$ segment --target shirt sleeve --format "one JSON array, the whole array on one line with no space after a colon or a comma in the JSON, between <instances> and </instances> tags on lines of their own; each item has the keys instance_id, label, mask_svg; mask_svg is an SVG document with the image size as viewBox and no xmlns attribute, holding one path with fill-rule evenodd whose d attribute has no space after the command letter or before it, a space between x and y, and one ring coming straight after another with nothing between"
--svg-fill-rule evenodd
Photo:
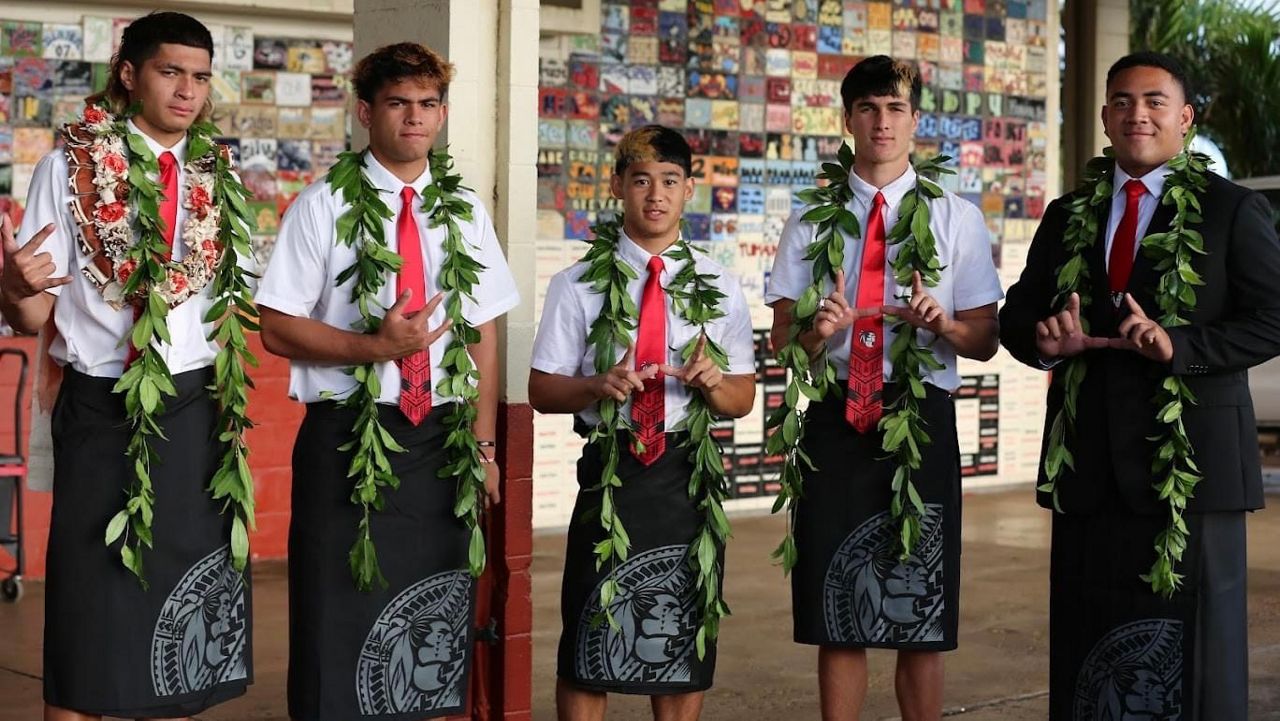
<instances>
[{"instance_id":1,"label":"shirt sleeve","mask_svg":"<svg viewBox=\"0 0 1280 721\"><path fill-rule=\"evenodd\" d=\"M732 375L754 375L756 371L754 336L749 309L740 283L735 275L727 273L724 275L727 300L726 314L722 321L724 332L720 342L728 357L728 367L725 372Z\"/></svg>"},{"instance_id":2,"label":"shirt sleeve","mask_svg":"<svg viewBox=\"0 0 1280 721\"><path fill-rule=\"evenodd\" d=\"M328 199L318 193L309 197L300 196L287 210L280 227L271 256L266 265L255 296L257 304L296 317L310 317L325 291L334 280L327 276L327 254L321 244L333 240L335 232L334 223L325 218L323 226L318 216Z\"/></svg>"},{"instance_id":3,"label":"shirt sleeve","mask_svg":"<svg viewBox=\"0 0 1280 721\"><path fill-rule=\"evenodd\" d=\"M54 230L43 242L38 251L50 255L55 267L50 277L64 277L75 271L76 235L78 231L74 226L67 209L68 195L66 190L68 171L66 161L61 150L55 150L45 155L35 167L29 188L22 224L17 230L15 241L19 247L25 246L45 225L54 224ZM64 286L55 286L44 291L59 296Z\"/></svg>"},{"instance_id":4,"label":"shirt sleeve","mask_svg":"<svg viewBox=\"0 0 1280 721\"><path fill-rule=\"evenodd\" d=\"M800 219L807 208L793 213L785 223L769 277L765 294L765 303L770 305L779 300L797 300L812 281L812 263L804 259L805 252L813 240L814 226Z\"/></svg>"},{"instance_id":5,"label":"shirt sleeve","mask_svg":"<svg viewBox=\"0 0 1280 721\"><path fill-rule=\"evenodd\" d=\"M549 284L533 347L530 367L541 372L569 376L581 375L582 358L586 351L587 333L585 315L575 291L571 268L555 275Z\"/></svg>"},{"instance_id":6,"label":"shirt sleeve","mask_svg":"<svg viewBox=\"0 0 1280 721\"><path fill-rule=\"evenodd\" d=\"M464 299L464 315L473 326L479 326L508 312L519 304L520 298L515 281L503 253L491 220L482 204L472 196L471 200L475 222L473 227L478 244L467 243L475 254L474 259L485 267L479 274L479 282L473 289L474 300Z\"/></svg>"},{"instance_id":7,"label":"shirt sleeve","mask_svg":"<svg viewBox=\"0 0 1280 721\"><path fill-rule=\"evenodd\" d=\"M988 229L977 207L966 201L958 200L962 207L958 229L955 264L951 270L954 274L953 297L953 307L955 311L972 310L1001 300L1004 296L992 256L992 246Z\"/></svg>"}]
</instances>

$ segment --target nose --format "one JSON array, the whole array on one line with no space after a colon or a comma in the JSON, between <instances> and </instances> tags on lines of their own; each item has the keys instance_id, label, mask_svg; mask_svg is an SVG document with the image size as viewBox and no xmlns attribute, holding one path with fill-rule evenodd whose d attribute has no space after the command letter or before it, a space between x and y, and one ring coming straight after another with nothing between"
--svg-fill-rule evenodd
<instances>
[{"instance_id":1,"label":"nose","mask_svg":"<svg viewBox=\"0 0 1280 721\"><path fill-rule=\"evenodd\" d=\"M181 75L176 90L176 94L183 99L190 99L194 97L194 92L195 80L191 75Z\"/></svg>"},{"instance_id":2,"label":"nose","mask_svg":"<svg viewBox=\"0 0 1280 721\"><path fill-rule=\"evenodd\" d=\"M410 104L408 112L405 119L405 123L414 125L421 124L425 121L424 120L425 109L416 104Z\"/></svg>"}]
</instances>

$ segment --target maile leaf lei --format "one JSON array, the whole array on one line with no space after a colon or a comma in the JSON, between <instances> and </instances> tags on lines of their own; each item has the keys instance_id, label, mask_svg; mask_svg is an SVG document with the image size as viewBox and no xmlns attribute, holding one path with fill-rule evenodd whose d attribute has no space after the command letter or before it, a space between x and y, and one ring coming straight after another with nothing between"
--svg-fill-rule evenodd
<instances>
[{"instance_id":1,"label":"maile leaf lei","mask_svg":"<svg viewBox=\"0 0 1280 721\"><path fill-rule=\"evenodd\" d=\"M1153 295L1162 312L1158 322L1166 328L1189 324L1185 315L1196 308L1196 287L1205 283L1193 267L1193 258L1205 254L1202 234L1189 226L1203 222L1199 197L1209 185L1206 175L1211 159L1206 155L1189 149L1196 132L1193 126L1185 137L1182 151L1168 163L1171 172L1166 178L1160 203L1176 207L1168 232L1151 233L1141 240L1141 246L1161 275ZM1149 572L1140 577L1154 592L1168 599L1180 586L1184 576L1174 570L1185 550L1190 535L1182 515L1201 477L1182 418L1184 408L1197 402L1184 380L1170 373L1163 381L1153 399L1159 431L1150 439L1158 445L1152 460L1153 488L1169 509L1166 526L1154 539L1156 557ZM1067 201L1068 217L1064 240L1067 258L1057 271L1055 307L1060 307L1073 292L1080 296L1082 331L1089 332L1084 308L1091 302L1092 285L1086 253L1093 247L1099 234L1099 213L1112 198L1115 162L1109 147L1102 156L1089 161L1081 188ZM1056 511L1060 512L1057 483L1065 467L1075 469L1070 441L1074 440L1078 393L1086 374L1086 360L1080 356L1066 360L1055 370L1053 382L1062 387L1063 403L1051 426L1045 461L1046 482L1038 490L1051 494Z\"/></svg>"},{"instance_id":2,"label":"maile leaf lei","mask_svg":"<svg viewBox=\"0 0 1280 721\"><path fill-rule=\"evenodd\" d=\"M729 491L720 444L710 434L715 415L701 393L691 393L683 421L671 431L688 431L688 439L682 444L692 465L687 492L704 518L689 548L688 562L695 575L702 622L694 640L699 658L705 657L706 643L717 638L720 620L730 612L721 595L721 569L719 554L730 535L730 525L722 507ZM597 374L607 373L618 361L618 348L632 345L631 333L638 327L638 309L626 286L639 275L616 253L624 218L620 214L593 226L595 238L583 260L588 267L579 280L603 297L601 313L591 324L588 342L594 350L594 364ZM603 466L600 483L592 489L602 493L600 523L605 536L594 548L597 570L609 563L610 573L600 586L601 615L593 620L618 626L611 610L618 592L616 565L627 560L631 545L612 493L623 484L616 471L632 428L616 400L607 397L599 402L600 423L592 430L588 439L600 449ZM719 304L726 297L714 284L715 275L697 272L693 247L682 238L666 256L684 264L666 289L676 315L700 330L679 351L686 362L695 352L700 339L706 338L705 353L723 370L729 366L726 351L708 336L708 324L725 315Z\"/></svg>"},{"instance_id":3,"label":"maile leaf lei","mask_svg":"<svg viewBox=\"0 0 1280 721\"><path fill-rule=\"evenodd\" d=\"M479 342L481 334L463 316L463 299L474 299L473 290L484 266L470 256L459 222L472 220L472 205L457 192L464 189L446 149L431 153L429 162L433 183L424 190L422 209L430 218L430 227L445 227L444 258L438 276L453 337L439 363L443 373L434 392L461 400L445 419L447 460L438 477L457 480L454 514L465 519L470 535L468 566L472 575L477 577L484 571L486 554L480 515L483 508L485 473L474 431L479 374L467 351L467 345ZM343 152L325 179L348 207L336 224L338 241L356 250L356 261L336 276L338 285L354 279L350 298L361 314L360 331L376 334L386 309L378 301L379 292L404 261L386 246L383 222L395 216L363 172L365 152ZM358 590L388 586L379 566L370 526L370 513L384 508L383 488L398 489L400 481L391 469L388 453L405 452L379 421L377 402L381 389L375 363L369 362L349 369L356 385L340 404L358 410L352 439L338 449L354 451L347 475L355 480L351 499L363 512L348 560Z\"/></svg>"},{"instance_id":4,"label":"maile leaf lei","mask_svg":"<svg viewBox=\"0 0 1280 721\"><path fill-rule=\"evenodd\" d=\"M861 238L860 222L848 206L854 196L849 181L855 159L851 147L842 143L837 162L824 162L818 177L828 185L799 192L798 197L809 206L801 220L815 225L815 237L803 257L812 263L813 282L801 294L794 305L789 340L776 355L790 373L783 403L768 416L766 452L783 457L779 493L772 511L788 510L787 534L773 554L788 574L799 558L792 529L796 503L803 496L801 463L810 470L817 469L802 447L808 419L801 409L802 398L818 402L830 392L843 392L836 380L836 369L828 359L826 344L811 358L799 340L800 334L812 329L820 301L844 264L845 238ZM890 381L900 389L896 398L885 400L885 410L877 428L883 432L882 449L895 461L890 512L897 524L901 559L907 559L920 538L925 507L910 477L922 464L922 449L931 442L919 410L919 401L925 397L924 373L943 368L929 347L919 344L917 328L901 320L893 326L895 337L888 350L892 369ZM942 156L916 162L917 183L904 197L896 220L885 240L899 249L891 263L896 284L911 287L914 273L919 272L925 286L937 286L942 268L930 224L929 200L942 197L943 189L926 177L955 172L943 166L950 158Z\"/></svg>"}]
</instances>

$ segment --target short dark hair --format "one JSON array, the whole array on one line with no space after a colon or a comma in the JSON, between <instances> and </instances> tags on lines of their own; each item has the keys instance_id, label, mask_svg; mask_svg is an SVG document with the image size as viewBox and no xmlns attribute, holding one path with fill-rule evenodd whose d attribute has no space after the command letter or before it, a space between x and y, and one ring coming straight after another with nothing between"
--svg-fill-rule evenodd
<instances>
[{"instance_id":1,"label":"short dark hair","mask_svg":"<svg viewBox=\"0 0 1280 721\"><path fill-rule=\"evenodd\" d=\"M915 65L897 60L885 55L878 55L864 59L852 67L846 74L841 85L841 96L845 114L849 115L855 102L863 98L875 96L907 97L913 111L919 108L922 90L922 83L920 73Z\"/></svg>"},{"instance_id":2,"label":"short dark hair","mask_svg":"<svg viewBox=\"0 0 1280 721\"><path fill-rule=\"evenodd\" d=\"M371 104L383 86L408 78L421 78L435 84L443 100L456 69L442 55L419 43L405 42L380 47L360 60L355 67L352 79L357 98Z\"/></svg>"},{"instance_id":3,"label":"short dark hair","mask_svg":"<svg viewBox=\"0 0 1280 721\"><path fill-rule=\"evenodd\" d=\"M155 56L161 44L176 44L206 50L212 63L214 51L213 39L207 27L190 15L178 12L156 11L136 19L124 29L119 48L112 59L108 81L104 92L90 98L90 102L105 102L113 112L121 112L130 105L129 95L120 78L123 65L127 61L138 71L147 60Z\"/></svg>"},{"instance_id":4,"label":"short dark hair","mask_svg":"<svg viewBox=\"0 0 1280 721\"><path fill-rule=\"evenodd\" d=\"M682 168L686 177L692 177L692 152L688 143L680 133L662 125L652 124L628 132L619 142L615 151L615 175L622 176L631 164L639 162L663 162L675 164Z\"/></svg>"},{"instance_id":5,"label":"short dark hair","mask_svg":"<svg viewBox=\"0 0 1280 721\"><path fill-rule=\"evenodd\" d=\"M1107 72L1106 84L1109 88L1113 80L1119 73L1125 70L1137 67L1151 67L1160 69L1169 73L1180 86L1184 94L1184 102L1192 103L1192 89L1189 77L1178 60L1167 54L1151 51L1139 51L1125 56L1113 63Z\"/></svg>"}]
</instances>

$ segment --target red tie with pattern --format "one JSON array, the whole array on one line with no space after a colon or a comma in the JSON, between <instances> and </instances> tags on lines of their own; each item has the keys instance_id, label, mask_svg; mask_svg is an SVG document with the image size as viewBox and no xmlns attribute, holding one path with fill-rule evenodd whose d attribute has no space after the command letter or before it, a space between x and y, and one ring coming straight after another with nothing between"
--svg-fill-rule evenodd
<instances>
[{"instance_id":1,"label":"red tie with pattern","mask_svg":"<svg viewBox=\"0 0 1280 721\"><path fill-rule=\"evenodd\" d=\"M661 256L652 256L648 264L649 274L644 287L641 302L635 356L636 369L641 369L651 364L666 363L666 303L661 281L664 264ZM655 462L665 451L665 384L663 374L659 372L655 377L645 382L644 390L632 394L631 419L636 428L636 440L644 445L643 454L634 443L631 449L636 458L646 466Z\"/></svg>"},{"instance_id":2,"label":"red tie with pattern","mask_svg":"<svg viewBox=\"0 0 1280 721\"><path fill-rule=\"evenodd\" d=\"M1139 209L1141 198L1146 192L1146 185L1138 179L1130 179L1124 186L1126 201L1124 213L1113 238L1108 265L1109 282L1113 303L1118 308L1128 283L1134 262Z\"/></svg>"},{"instance_id":3,"label":"red tie with pattern","mask_svg":"<svg viewBox=\"0 0 1280 721\"><path fill-rule=\"evenodd\" d=\"M859 433L865 433L876 427L882 414L883 370L883 316L878 314L869 317L859 318L852 327L846 405L846 419ZM856 308L878 308L884 304L884 279L886 240L883 213L885 202L882 193L876 192L868 220L859 276Z\"/></svg>"},{"instance_id":4,"label":"red tie with pattern","mask_svg":"<svg viewBox=\"0 0 1280 721\"><path fill-rule=\"evenodd\" d=\"M402 191L403 206L397 222L397 248L404 262L397 275L397 294L402 294L406 289L412 291L412 296L402 311L408 315L423 309L426 303L426 277L419 230L413 215L413 206L416 195L413 187L405 186ZM432 402L429 349L424 348L397 361L401 377L399 406L404 414L413 425L419 425L432 409Z\"/></svg>"},{"instance_id":5,"label":"red tie with pattern","mask_svg":"<svg viewBox=\"0 0 1280 721\"><path fill-rule=\"evenodd\" d=\"M159 171L159 179L163 194L158 207L162 235L167 245L165 260L171 260L176 227L176 219L179 200L177 163L175 157L171 152L165 151L158 157ZM130 342L125 363L127 369L139 357L140 353ZM135 324L141 316L143 307L136 304L133 308L133 320Z\"/></svg>"}]
</instances>

